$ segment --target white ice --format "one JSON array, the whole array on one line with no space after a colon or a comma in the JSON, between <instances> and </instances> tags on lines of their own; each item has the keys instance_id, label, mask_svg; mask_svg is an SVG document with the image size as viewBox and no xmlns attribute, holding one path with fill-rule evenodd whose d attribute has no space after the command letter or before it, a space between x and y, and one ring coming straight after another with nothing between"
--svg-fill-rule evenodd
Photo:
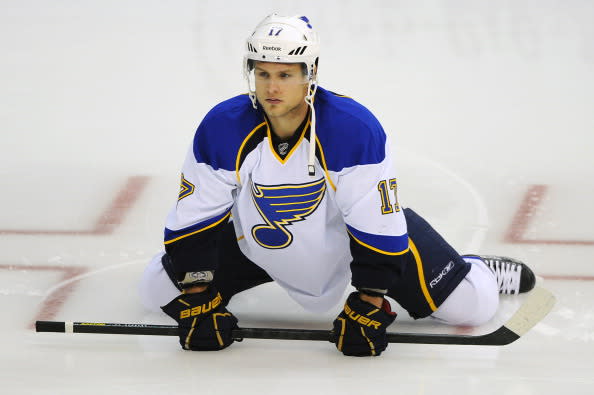
<instances>
[{"instance_id":1,"label":"white ice","mask_svg":"<svg viewBox=\"0 0 594 395\"><path fill-rule=\"evenodd\" d=\"M180 393L223 394L591 394L594 390L594 268L594 216L591 206L594 196L594 3L586 0L314 1L255 1L55 0L0 1L0 175L0 394L157 394ZM375 113L390 135L398 169L400 202L421 212L461 252L509 255L525 260L539 276L539 284L554 292L558 301L550 315L518 341L505 347L393 345L379 358L346 358L325 342L246 340L218 353L182 352L174 337L35 333L30 326L35 319L173 324L167 317L143 313L136 295L136 283L148 259L161 248L163 220L178 191L179 168L198 122L215 103L247 90L241 72L243 41L261 18L272 12L307 15L323 37L319 79L324 87L356 98ZM243 325L327 329L338 310L321 316L305 313L272 283L237 296L229 306ZM464 333L465 328L449 328L430 322L414 322L401 312L391 331ZM505 297L493 322L470 333L483 333L503 322L520 304L523 297Z\"/></svg>"}]
</instances>

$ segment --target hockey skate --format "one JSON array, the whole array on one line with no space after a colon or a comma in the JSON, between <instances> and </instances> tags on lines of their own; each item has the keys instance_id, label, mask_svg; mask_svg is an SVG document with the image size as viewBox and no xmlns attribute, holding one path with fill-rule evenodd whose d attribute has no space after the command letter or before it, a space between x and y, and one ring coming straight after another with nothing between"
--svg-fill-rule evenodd
<instances>
[{"instance_id":1,"label":"hockey skate","mask_svg":"<svg viewBox=\"0 0 594 395\"><path fill-rule=\"evenodd\" d=\"M464 255L467 257L478 257L493 271L496 277L500 294L515 294L528 292L534 288L535 284L535 276L532 270L525 264L512 258L500 256L480 255Z\"/></svg>"}]
</instances>

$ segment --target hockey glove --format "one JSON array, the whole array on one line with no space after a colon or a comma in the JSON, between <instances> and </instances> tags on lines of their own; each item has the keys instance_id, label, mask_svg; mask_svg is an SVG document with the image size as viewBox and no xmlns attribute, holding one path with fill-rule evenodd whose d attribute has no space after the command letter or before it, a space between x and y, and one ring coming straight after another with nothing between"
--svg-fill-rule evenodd
<instances>
[{"instance_id":1,"label":"hockey glove","mask_svg":"<svg viewBox=\"0 0 594 395\"><path fill-rule=\"evenodd\" d=\"M347 299L343 310L334 322L333 327L332 342L334 342L338 350L345 355L352 356L379 356L386 348L388 344L386 333L386 328L396 319L396 313L391 311L390 305L388 301L384 300L382 308L380 309L373 305L360 299L358 292L353 292Z\"/></svg>"},{"instance_id":2,"label":"hockey glove","mask_svg":"<svg viewBox=\"0 0 594 395\"><path fill-rule=\"evenodd\" d=\"M178 322L180 345L184 350L205 351L219 350L227 347L233 343L232 329L237 328L237 319L222 304L222 297L211 284L204 292L182 294L161 308L164 312Z\"/></svg>"}]
</instances>

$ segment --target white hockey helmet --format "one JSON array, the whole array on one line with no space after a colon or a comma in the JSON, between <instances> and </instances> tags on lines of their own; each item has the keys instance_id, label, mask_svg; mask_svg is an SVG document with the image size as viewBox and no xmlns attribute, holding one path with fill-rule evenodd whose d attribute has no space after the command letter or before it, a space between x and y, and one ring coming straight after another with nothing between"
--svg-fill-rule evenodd
<instances>
[{"instance_id":1,"label":"white hockey helmet","mask_svg":"<svg viewBox=\"0 0 594 395\"><path fill-rule=\"evenodd\" d=\"M289 17L272 14L262 20L246 41L246 53L244 57L244 73L249 82L250 73L253 69L255 61L286 63L303 63L306 67L306 73L307 81L316 81L316 68L319 56L320 45L318 35L312 27L307 17L298 15ZM250 83L250 93L254 92Z\"/></svg>"}]
</instances>

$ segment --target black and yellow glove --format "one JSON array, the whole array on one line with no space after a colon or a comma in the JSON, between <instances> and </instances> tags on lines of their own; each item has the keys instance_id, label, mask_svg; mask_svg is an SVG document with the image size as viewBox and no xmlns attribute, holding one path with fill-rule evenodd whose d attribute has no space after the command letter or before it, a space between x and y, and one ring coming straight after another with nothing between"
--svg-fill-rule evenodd
<instances>
[{"instance_id":1,"label":"black and yellow glove","mask_svg":"<svg viewBox=\"0 0 594 395\"><path fill-rule=\"evenodd\" d=\"M211 284L206 291L198 293L192 293L182 294L161 308L164 312L178 322L180 343L183 349L198 351L212 351L226 348L234 342L232 335L232 329L237 328L237 318L222 305L222 297Z\"/></svg>"},{"instance_id":2,"label":"black and yellow glove","mask_svg":"<svg viewBox=\"0 0 594 395\"><path fill-rule=\"evenodd\" d=\"M396 313L391 311L390 305L388 301L384 299L382 309L378 308L370 303L361 300L358 292L353 292L348 297L343 310L336 319L333 324L332 342L334 342L338 350L345 355L352 356L379 356L386 348L388 344L386 333L386 328L396 319Z\"/></svg>"}]
</instances>

